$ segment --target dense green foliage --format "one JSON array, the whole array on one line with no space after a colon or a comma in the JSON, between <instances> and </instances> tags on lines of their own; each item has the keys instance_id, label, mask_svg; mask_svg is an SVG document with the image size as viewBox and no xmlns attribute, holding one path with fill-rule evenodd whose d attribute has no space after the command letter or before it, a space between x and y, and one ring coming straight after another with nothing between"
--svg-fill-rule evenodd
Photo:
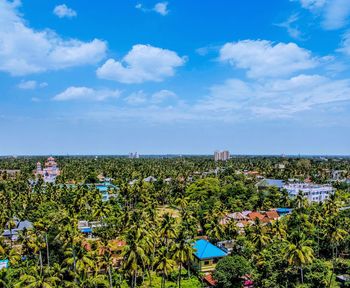
<instances>
[{"instance_id":1,"label":"dense green foliage","mask_svg":"<svg viewBox=\"0 0 350 288\"><path fill-rule=\"evenodd\" d=\"M266 157L238 157L224 163L217 163L206 157L162 159L131 159L107 157L57 157L58 163L62 171L55 184L45 185L41 179L32 187L28 180L34 178L35 163L44 159L39 157L17 158L0 158L0 169L20 169L21 173L12 178L4 171L0 177L0 233L6 227L11 228L15 220L30 220L35 229L25 230L16 241L0 238L0 259L9 259L11 268L0 271L0 287L199 287L203 284L195 276L196 272L188 269L193 256L192 240L199 235L206 235L214 243L221 240L234 240L233 257L222 260L218 265L218 271L214 274L220 287L236 287L228 285L245 274L250 274L257 287L338 287L335 281L335 275L350 273L350 210L339 209L350 205L349 184L335 183L338 192L324 203L310 205L301 196L291 200L286 193L271 187L259 192L255 186L258 180L243 171L253 170L264 176L284 179L295 178L302 180L309 178L318 183L326 183L331 176L332 169L350 171L350 161L346 159L334 159L330 160ZM248 210L266 210L277 207L289 207L294 208L292 213L268 224L257 222L239 230L234 220L224 226L218 223L229 212ZM119 187L118 198L103 202L99 191L84 184L97 182L99 173L113 178L113 183ZM94 239L87 239L78 229L78 220L97 221L102 225L94 230ZM115 239L124 241L125 245L119 251L113 243ZM152 183L142 180L152 175L158 180ZM61 185L74 182L74 186ZM277 166L283 162L283 170ZM133 186L128 183L135 179Z\"/></svg>"}]
</instances>

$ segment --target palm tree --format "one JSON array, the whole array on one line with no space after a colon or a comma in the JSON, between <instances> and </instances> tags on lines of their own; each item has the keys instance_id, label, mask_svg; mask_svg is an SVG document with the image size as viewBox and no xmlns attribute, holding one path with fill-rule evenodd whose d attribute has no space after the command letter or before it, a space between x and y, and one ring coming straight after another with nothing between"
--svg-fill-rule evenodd
<instances>
[{"instance_id":1,"label":"palm tree","mask_svg":"<svg viewBox=\"0 0 350 288\"><path fill-rule=\"evenodd\" d=\"M169 248L169 240L175 237L176 232L175 231L175 218L170 215L170 213L166 213L165 215L164 213L160 226L160 235L164 240L164 244L168 252Z\"/></svg>"},{"instance_id":2,"label":"palm tree","mask_svg":"<svg viewBox=\"0 0 350 288\"><path fill-rule=\"evenodd\" d=\"M31 269L26 273L21 276L18 282L13 286L16 288L24 287L41 288L52 288L57 287L56 284L59 283L60 279L56 276L52 276L49 270L44 270L44 272L42 273L38 271L35 267L31 267Z\"/></svg>"},{"instance_id":3,"label":"palm tree","mask_svg":"<svg viewBox=\"0 0 350 288\"><path fill-rule=\"evenodd\" d=\"M161 272L162 277L161 288L164 288L166 283L166 278L168 277L169 273L173 271L174 270L175 262L174 260L169 257L168 252L166 247L161 247L159 251L158 257L156 259L156 263L155 267L157 271Z\"/></svg>"},{"instance_id":4,"label":"palm tree","mask_svg":"<svg viewBox=\"0 0 350 288\"><path fill-rule=\"evenodd\" d=\"M179 266L178 275L178 286L181 287L181 271L184 264L188 263L192 260L193 260L194 249L192 243L189 239L187 232L183 228L179 228L181 229L177 235L175 243L172 250L173 259L177 262ZM186 268L190 269L189 267Z\"/></svg>"},{"instance_id":5,"label":"palm tree","mask_svg":"<svg viewBox=\"0 0 350 288\"><path fill-rule=\"evenodd\" d=\"M72 247L68 247L64 252L65 260L63 262L69 266L73 266L73 273L76 281L77 274L78 275L82 273L86 273L92 269L94 268L95 264L92 258L92 256L90 252L90 246L91 245L86 242L82 241L77 243Z\"/></svg>"},{"instance_id":6,"label":"palm tree","mask_svg":"<svg viewBox=\"0 0 350 288\"><path fill-rule=\"evenodd\" d=\"M136 287L136 283L138 275L139 270L143 270L146 266L149 260L146 253L144 248L145 244L141 236L143 233L142 229L138 227L131 227L127 232L126 239L127 245L125 246L122 254L123 258L123 268L131 277L131 286L132 288Z\"/></svg>"},{"instance_id":7,"label":"palm tree","mask_svg":"<svg viewBox=\"0 0 350 288\"><path fill-rule=\"evenodd\" d=\"M258 251L260 251L269 243L271 239L267 233L267 227L258 219L260 218L256 218L253 224L249 227L248 228L247 235L254 244Z\"/></svg>"},{"instance_id":8,"label":"palm tree","mask_svg":"<svg viewBox=\"0 0 350 288\"><path fill-rule=\"evenodd\" d=\"M301 283L303 284L304 283L303 272L303 266L312 262L314 258L314 253L312 247L311 249L312 241L310 240L305 240L302 236L301 239L295 243L288 242L285 251L285 257L287 258L289 265L293 265L294 267L298 267L300 270Z\"/></svg>"}]
</instances>

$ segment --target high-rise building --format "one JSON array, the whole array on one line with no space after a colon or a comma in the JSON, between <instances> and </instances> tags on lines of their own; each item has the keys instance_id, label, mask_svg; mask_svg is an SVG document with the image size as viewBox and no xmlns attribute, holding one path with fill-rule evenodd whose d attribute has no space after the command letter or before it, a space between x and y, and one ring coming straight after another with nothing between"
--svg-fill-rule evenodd
<instances>
[{"instance_id":1,"label":"high-rise building","mask_svg":"<svg viewBox=\"0 0 350 288\"><path fill-rule=\"evenodd\" d=\"M214 160L217 161L225 161L229 159L230 157L230 152L227 150L223 150L225 151L215 151L214 154Z\"/></svg>"},{"instance_id":2,"label":"high-rise building","mask_svg":"<svg viewBox=\"0 0 350 288\"><path fill-rule=\"evenodd\" d=\"M139 157L139 156L138 152L132 153L133 152L129 153L129 154L128 158L131 159L138 159Z\"/></svg>"}]
</instances>

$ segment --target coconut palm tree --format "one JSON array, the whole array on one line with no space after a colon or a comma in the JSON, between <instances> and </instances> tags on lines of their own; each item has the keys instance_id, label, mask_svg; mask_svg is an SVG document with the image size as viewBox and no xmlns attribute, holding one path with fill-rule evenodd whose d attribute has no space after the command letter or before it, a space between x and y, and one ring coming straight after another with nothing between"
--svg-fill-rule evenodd
<instances>
[{"instance_id":1,"label":"coconut palm tree","mask_svg":"<svg viewBox=\"0 0 350 288\"><path fill-rule=\"evenodd\" d=\"M300 273L301 281L302 285L304 283L303 266L312 262L314 258L314 253L312 247L311 249L312 241L310 240L306 240L302 236L301 239L295 243L288 242L284 251L286 259L288 260L289 265L291 265L300 269Z\"/></svg>"},{"instance_id":2,"label":"coconut palm tree","mask_svg":"<svg viewBox=\"0 0 350 288\"><path fill-rule=\"evenodd\" d=\"M169 257L169 255L166 247L161 247L159 250L158 255L156 258L155 263L156 263L155 267L156 271L160 272L162 276L161 287L162 288L164 288L166 283L166 278L168 277L169 273L173 271L175 266L175 261Z\"/></svg>"},{"instance_id":3,"label":"coconut palm tree","mask_svg":"<svg viewBox=\"0 0 350 288\"><path fill-rule=\"evenodd\" d=\"M51 275L50 270L47 269L42 272L38 271L35 267L31 267L28 273L23 274L19 279L18 283L17 283L13 286L16 288L26 287L37 288L52 288L57 287L56 284L58 284L60 280L58 277L54 276Z\"/></svg>"},{"instance_id":4,"label":"coconut palm tree","mask_svg":"<svg viewBox=\"0 0 350 288\"><path fill-rule=\"evenodd\" d=\"M175 260L179 267L178 274L178 286L181 287L181 272L182 268L185 264L191 262L189 261L193 260L194 250L192 243L192 242L188 236L187 232L185 229L181 228L180 229L175 240L175 243L171 252L173 259ZM191 269L188 266L187 269Z\"/></svg>"}]
</instances>

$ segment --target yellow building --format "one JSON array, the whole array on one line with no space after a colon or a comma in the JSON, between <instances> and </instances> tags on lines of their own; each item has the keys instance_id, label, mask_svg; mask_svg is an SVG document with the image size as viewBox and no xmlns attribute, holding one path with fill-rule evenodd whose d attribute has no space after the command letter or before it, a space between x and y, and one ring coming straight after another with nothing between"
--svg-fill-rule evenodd
<instances>
[{"instance_id":1,"label":"yellow building","mask_svg":"<svg viewBox=\"0 0 350 288\"><path fill-rule=\"evenodd\" d=\"M194 259L192 262L192 267L196 270L203 273L206 273L214 271L217 263L220 259L228 255L227 254L227 253L222 250L209 242L207 240L201 239L196 241L195 240L194 247L195 251L194 255Z\"/></svg>"}]
</instances>

